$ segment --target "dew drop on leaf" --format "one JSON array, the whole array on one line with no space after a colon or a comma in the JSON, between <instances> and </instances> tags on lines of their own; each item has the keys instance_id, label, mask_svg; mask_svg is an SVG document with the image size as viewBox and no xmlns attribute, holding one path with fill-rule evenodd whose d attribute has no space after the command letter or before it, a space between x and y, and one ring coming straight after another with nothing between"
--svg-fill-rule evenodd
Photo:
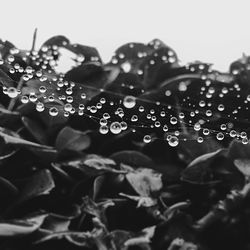
<instances>
[{"instance_id":1,"label":"dew drop on leaf","mask_svg":"<svg viewBox=\"0 0 250 250\"><path fill-rule=\"evenodd\" d=\"M168 140L168 144L172 147L176 147L179 143L179 139L175 136L170 136Z\"/></svg>"},{"instance_id":2,"label":"dew drop on leaf","mask_svg":"<svg viewBox=\"0 0 250 250\"><path fill-rule=\"evenodd\" d=\"M39 113L40 112L44 111L45 108L43 103L42 102L38 102L36 105L36 109Z\"/></svg>"},{"instance_id":3,"label":"dew drop on leaf","mask_svg":"<svg viewBox=\"0 0 250 250\"><path fill-rule=\"evenodd\" d=\"M11 98L16 98L18 96L18 92L16 88L14 87L9 87L7 91L8 96Z\"/></svg>"},{"instance_id":4,"label":"dew drop on leaf","mask_svg":"<svg viewBox=\"0 0 250 250\"><path fill-rule=\"evenodd\" d=\"M132 96L128 95L130 96L125 96L123 100L123 104L125 108L130 109L134 107L135 107L136 103L136 98L133 96Z\"/></svg>"},{"instance_id":5,"label":"dew drop on leaf","mask_svg":"<svg viewBox=\"0 0 250 250\"><path fill-rule=\"evenodd\" d=\"M145 135L143 139L144 143L150 143L151 141L151 136L149 135Z\"/></svg>"},{"instance_id":6,"label":"dew drop on leaf","mask_svg":"<svg viewBox=\"0 0 250 250\"><path fill-rule=\"evenodd\" d=\"M58 109L55 107L51 107L49 110L49 115L53 116L57 116L59 112L58 113Z\"/></svg>"},{"instance_id":7,"label":"dew drop on leaf","mask_svg":"<svg viewBox=\"0 0 250 250\"><path fill-rule=\"evenodd\" d=\"M99 132L102 134L107 134L109 130L108 126L106 125L101 125L99 129Z\"/></svg>"},{"instance_id":8,"label":"dew drop on leaf","mask_svg":"<svg viewBox=\"0 0 250 250\"><path fill-rule=\"evenodd\" d=\"M219 132L219 134L218 132L216 136L217 140L223 140L224 138L224 134L221 132Z\"/></svg>"},{"instance_id":9,"label":"dew drop on leaf","mask_svg":"<svg viewBox=\"0 0 250 250\"><path fill-rule=\"evenodd\" d=\"M121 124L118 122L112 122L110 126L110 131L114 134L119 134L122 130Z\"/></svg>"}]
</instances>

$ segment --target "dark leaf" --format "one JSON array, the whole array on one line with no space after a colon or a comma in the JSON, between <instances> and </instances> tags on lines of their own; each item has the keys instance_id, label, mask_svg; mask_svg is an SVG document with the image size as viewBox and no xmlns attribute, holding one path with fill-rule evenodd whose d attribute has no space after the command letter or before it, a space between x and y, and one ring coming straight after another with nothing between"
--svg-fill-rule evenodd
<instances>
[{"instance_id":1,"label":"dark leaf","mask_svg":"<svg viewBox=\"0 0 250 250\"><path fill-rule=\"evenodd\" d=\"M23 219L16 220L12 220L0 221L0 236L22 236L30 234L37 230L42 224L47 215L37 215L39 216L30 217Z\"/></svg>"},{"instance_id":2,"label":"dark leaf","mask_svg":"<svg viewBox=\"0 0 250 250\"><path fill-rule=\"evenodd\" d=\"M11 87L15 87L17 85L15 81L10 78L4 71L0 69L0 80L1 86L8 87L6 88Z\"/></svg>"},{"instance_id":3,"label":"dark leaf","mask_svg":"<svg viewBox=\"0 0 250 250\"><path fill-rule=\"evenodd\" d=\"M182 172L181 177L182 180L190 183L199 184L203 184L216 183L217 181L218 180L214 180L214 173L211 167L211 163L217 159L215 158L224 157L227 151L224 149L220 149L214 152L205 154L198 157L190 163L186 169Z\"/></svg>"},{"instance_id":4,"label":"dark leaf","mask_svg":"<svg viewBox=\"0 0 250 250\"><path fill-rule=\"evenodd\" d=\"M57 137L55 145L58 151L68 150L75 151L81 151L87 149L90 145L90 137L85 133L87 132L83 132L76 130L75 130L69 127L64 127L60 132Z\"/></svg>"},{"instance_id":5,"label":"dark leaf","mask_svg":"<svg viewBox=\"0 0 250 250\"><path fill-rule=\"evenodd\" d=\"M20 147L20 148L35 149L47 150L51 150L54 148L47 146L43 145L29 141L26 140L22 138L16 133L10 130L2 128L0 128L0 138L1 136L4 140L6 144L9 144Z\"/></svg>"},{"instance_id":6,"label":"dark leaf","mask_svg":"<svg viewBox=\"0 0 250 250\"><path fill-rule=\"evenodd\" d=\"M149 197L157 192L159 192L163 186L162 179L162 175L159 173L151 169L143 168L139 168L135 170L130 167L127 166L122 164L123 169L128 171L127 175L126 173L126 178L135 191L141 196L144 197Z\"/></svg>"},{"instance_id":7,"label":"dark leaf","mask_svg":"<svg viewBox=\"0 0 250 250\"><path fill-rule=\"evenodd\" d=\"M21 191L20 195L18 198L17 203L20 203L31 199L38 196L49 194L51 190L55 187L55 185L51 172L48 170L41 170L34 174Z\"/></svg>"},{"instance_id":8,"label":"dark leaf","mask_svg":"<svg viewBox=\"0 0 250 250\"><path fill-rule=\"evenodd\" d=\"M22 121L23 123L27 129L37 141L38 143L45 144L45 145L48 144L48 138L45 131L39 124L40 123L35 122L35 121L30 119L26 117L22 117Z\"/></svg>"},{"instance_id":9,"label":"dark leaf","mask_svg":"<svg viewBox=\"0 0 250 250\"><path fill-rule=\"evenodd\" d=\"M85 174L87 175L94 176L100 175L104 173L113 173L122 174L126 173L126 171L117 169L116 167L116 163L111 159L102 157L94 154L90 154L82 158L75 160L63 163L61 164L64 166L72 167L81 171Z\"/></svg>"},{"instance_id":10,"label":"dark leaf","mask_svg":"<svg viewBox=\"0 0 250 250\"><path fill-rule=\"evenodd\" d=\"M54 45L59 47L62 46L67 46L65 45L69 44L69 40L64 36L59 35L57 36L52 37L45 42L42 46L42 47L45 46L52 46Z\"/></svg>"},{"instance_id":11,"label":"dark leaf","mask_svg":"<svg viewBox=\"0 0 250 250\"><path fill-rule=\"evenodd\" d=\"M249 178L250 176L250 159L235 159L234 162L234 164L243 175L247 178Z\"/></svg>"},{"instance_id":12,"label":"dark leaf","mask_svg":"<svg viewBox=\"0 0 250 250\"><path fill-rule=\"evenodd\" d=\"M135 167L140 167L151 168L155 165L154 164L151 158L141 152L135 151L124 150L124 151L117 152L111 155L110 157L118 163L122 163L127 165Z\"/></svg>"}]
</instances>

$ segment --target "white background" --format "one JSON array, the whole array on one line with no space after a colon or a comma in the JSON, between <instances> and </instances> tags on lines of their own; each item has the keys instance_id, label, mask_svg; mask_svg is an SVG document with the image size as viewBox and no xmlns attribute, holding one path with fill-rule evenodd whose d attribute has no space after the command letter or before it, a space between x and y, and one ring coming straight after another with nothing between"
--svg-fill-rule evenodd
<instances>
[{"instance_id":1,"label":"white background","mask_svg":"<svg viewBox=\"0 0 250 250\"><path fill-rule=\"evenodd\" d=\"M11 41L18 47L25 49L31 47L32 36L34 29L38 28L37 44L39 45L48 38L54 35L61 34L67 36L71 41L97 47L104 61L108 61L116 48L127 42L147 42L154 38L159 38L175 50L183 63L198 60L214 63L214 68L226 71L231 61L240 58L243 52L250 54L250 1L212 0L208 1L198 0L154 0L150 1L144 0L74 0L69 1L61 0L0 0L1 15L0 37Z\"/></svg>"}]
</instances>

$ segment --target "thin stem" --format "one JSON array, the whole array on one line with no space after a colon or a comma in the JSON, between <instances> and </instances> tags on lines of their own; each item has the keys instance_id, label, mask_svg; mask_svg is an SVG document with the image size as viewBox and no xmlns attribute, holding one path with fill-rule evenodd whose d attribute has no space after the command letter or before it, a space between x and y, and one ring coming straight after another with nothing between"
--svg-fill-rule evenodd
<instances>
[{"instance_id":1,"label":"thin stem","mask_svg":"<svg viewBox=\"0 0 250 250\"><path fill-rule=\"evenodd\" d=\"M37 28L35 28L33 35L33 39L31 51L34 51L35 49L36 40L37 36Z\"/></svg>"}]
</instances>

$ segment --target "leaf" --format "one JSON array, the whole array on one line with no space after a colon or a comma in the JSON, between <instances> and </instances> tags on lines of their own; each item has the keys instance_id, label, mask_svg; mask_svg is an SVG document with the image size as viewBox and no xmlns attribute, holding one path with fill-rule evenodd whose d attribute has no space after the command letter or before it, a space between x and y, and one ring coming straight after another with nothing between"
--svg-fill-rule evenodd
<instances>
[{"instance_id":1,"label":"leaf","mask_svg":"<svg viewBox=\"0 0 250 250\"><path fill-rule=\"evenodd\" d=\"M25 219L16 220L12 220L0 221L0 236L22 236L30 234L37 230L42 224L47 215L37 215L39 216L29 217Z\"/></svg>"},{"instance_id":2,"label":"leaf","mask_svg":"<svg viewBox=\"0 0 250 250\"><path fill-rule=\"evenodd\" d=\"M102 62L101 58L100 57L99 53L96 48L84 45L78 44L72 44L67 46L67 49L73 52L78 55L83 56L84 56L84 63L91 61L97 61Z\"/></svg>"},{"instance_id":3,"label":"leaf","mask_svg":"<svg viewBox=\"0 0 250 250\"><path fill-rule=\"evenodd\" d=\"M138 151L126 150L122 151L120 151L113 154L110 157L118 163L122 163L130 166L137 167L144 167L153 168L151 167L155 164L154 163L151 158L144 154Z\"/></svg>"},{"instance_id":4,"label":"leaf","mask_svg":"<svg viewBox=\"0 0 250 250\"><path fill-rule=\"evenodd\" d=\"M19 192L16 186L13 184L8 180L0 176L0 185L1 189L0 193L1 197L3 195L7 195L8 197L12 196L16 196Z\"/></svg>"},{"instance_id":5,"label":"leaf","mask_svg":"<svg viewBox=\"0 0 250 250\"><path fill-rule=\"evenodd\" d=\"M107 208L115 205L112 200L107 200L103 202L96 203L91 199L87 196L83 198L82 201L81 207L84 212L98 218L101 222L102 223L105 225L107 224L106 211Z\"/></svg>"},{"instance_id":6,"label":"leaf","mask_svg":"<svg viewBox=\"0 0 250 250\"><path fill-rule=\"evenodd\" d=\"M54 36L47 40L42 46L42 47L47 46L51 46L55 45L60 47L61 46L65 46L70 43L69 39L64 36L60 35L56 36Z\"/></svg>"},{"instance_id":7,"label":"leaf","mask_svg":"<svg viewBox=\"0 0 250 250\"><path fill-rule=\"evenodd\" d=\"M34 174L21 191L21 192L18 198L17 203L20 203L31 199L38 196L49 194L51 190L55 187L55 184L52 175L50 171L46 169L42 170L41 170Z\"/></svg>"},{"instance_id":8,"label":"leaf","mask_svg":"<svg viewBox=\"0 0 250 250\"><path fill-rule=\"evenodd\" d=\"M79 159L63 163L62 162L62 166L71 167L78 169L84 173L85 174L91 176L95 176L107 173L125 174L127 172L123 170L116 169L116 164L112 159L106 158L94 154L90 154L80 159Z\"/></svg>"},{"instance_id":9,"label":"leaf","mask_svg":"<svg viewBox=\"0 0 250 250\"><path fill-rule=\"evenodd\" d=\"M157 49L167 47L167 46L164 42L159 39L156 38L152 40L146 45L149 47L154 48L152 49Z\"/></svg>"},{"instance_id":10,"label":"leaf","mask_svg":"<svg viewBox=\"0 0 250 250\"><path fill-rule=\"evenodd\" d=\"M82 151L86 149L90 146L91 140L90 142L90 137L84 132L73 129L69 127L64 127L59 133L56 139L55 146L56 147L58 151L68 150L75 151Z\"/></svg>"},{"instance_id":11,"label":"leaf","mask_svg":"<svg viewBox=\"0 0 250 250\"><path fill-rule=\"evenodd\" d=\"M187 133L181 134L178 146L178 152L180 159L184 161L188 164L198 157L205 154L213 152L220 149L221 145L215 139L211 138L206 138L206 142L204 143L198 143L197 141L198 135L192 133L188 131Z\"/></svg>"},{"instance_id":12,"label":"leaf","mask_svg":"<svg viewBox=\"0 0 250 250\"><path fill-rule=\"evenodd\" d=\"M139 66L144 59L146 57L150 54L152 53L153 49L144 44L140 43L128 43L121 46L115 51L114 55L111 60L110 65L115 65L119 66L122 72L129 73L138 74L138 72Z\"/></svg>"},{"instance_id":13,"label":"leaf","mask_svg":"<svg viewBox=\"0 0 250 250\"><path fill-rule=\"evenodd\" d=\"M163 81L171 77L175 76L178 71L179 75L179 70L174 70L179 68L177 54L169 47L162 47L158 49L157 49L143 60L140 66L140 69L144 72L143 83L144 87L147 89L152 89L158 86Z\"/></svg>"},{"instance_id":14,"label":"leaf","mask_svg":"<svg viewBox=\"0 0 250 250\"><path fill-rule=\"evenodd\" d=\"M44 144L48 144L48 139L44 129L40 126L40 124L26 117L22 117L22 121L25 126L27 129L31 134L39 143Z\"/></svg>"},{"instance_id":15,"label":"leaf","mask_svg":"<svg viewBox=\"0 0 250 250\"><path fill-rule=\"evenodd\" d=\"M123 230L115 230L113 231L109 234L113 241L117 249L122 250L128 250L128 248L124 243L131 238L134 237L135 234L131 232Z\"/></svg>"},{"instance_id":16,"label":"leaf","mask_svg":"<svg viewBox=\"0 0 250 250\"><path fill-rule=\"evenodd\" d=\"M113 99L116 97L114 95L113 92L125 95L131 95L136 97L142 94L143 90L143 86L139 78L135 74L131 73L120 73L113 81L109 82L106 83L104 87L107 92L108 90L108 93L105 93ZM124 84L126 86L132 86L132 88L124 88Z\"/></svg>"},{"instance_id":17,"label":"leaf","mask_svg":"<svg viewBox=\"0 0 250 250\"><path fill-rule=\"evenodd\" d=\"M86 233L84 232L64 231L66 232L62 232L50 233L47 235L39 239L32 243L35 244L40 244L47 241L54 240L60 240L64 238L66 239L71 238L73 238L77 237L79 241L80 239L82 243L81 247L82 246L89 246L89 244L87 242L88 239L91 238L91 234L87 232Z\"/></svg>"},{"instance_id":18,"label":"leaf","mask_svg":"<svg viewBox=\"0 0 250 250\"><path fill-rule=\"evenodd\" d=\"M245 177L249 178L250 176L250 159L235 159L234 162L235 165L238 169Z\"/></svg>"},{"instance_id":19,"label":"leaf","mask_svg":"<svg viewBox=\"0 0 250 250\"><path fill-rule=\"evenodd\" d=\"M188 250L192 249L193 250L197 250L199 249L198 246L191 242L188 242L181 238L175 238L171 243L169 247L168 246L168 250Z\"/></svg>"},{"instance_id":20,"label":"leaf","mask_svg":"<svg viewBox=\"0 0 250 250\"><path fill-rule=\"evenodd\" d=\"M139 246L145 244L149 244L154 235L156 228L156 226L151 226L153 227L144 228L141 233L136 237L132 237L134 238L129 239L124 243L126 247L127 246Z\"/></svg>"},{"instance_id":21,"label":"leaf","mask_svg":"<svg viewBox=\"0 0 250 250\"><path fill-rule=\"evenodd\" d=\"M19 112L12 111L8 111L10 110L3 108L5 107L0 107L0 126L7 126L11 123L12 124L14 124L19 121L20 117L20 116Z\"/></svg>"},{"instance_id":22,"label":"leaf","mask_svg":"<svg viewBox=\"0 0 250 250\"><path fill-rule=\"evenodd\" d=\"M91 81L94 79L100 78L101 76L104 72L101 64L97 62L89 62L91 63L86 63L79 66L75 67L69 71L65 74L65 80L69 81L73 81L79 83L83 83Z\"/></svg>"},{"instance_id":23,"label":"leaf","mask_svg":"<svg viewBox=\"0 0 250 250\"><path fill-rule=\"evenodd\" d=\"M222 157L226 155L227 150L223 149L220 149L214 152L205 154L198 157L189 164L187 168L182 171L181 176L181 180L189 183L198 184L209 184L216 183L219 181L213 179L213 171L211 167L210 166L213 161L222 156Z\"/></svg>"},{"instance_id":24,"label":"leaf","mask_svg":"<svg viewBox=\"0 0 250 250\"><path fill-rule=\"evenodd\" d=\"M49 102L46 98L44 102L45 110L39 114L44 124L47 128L52 130L58 128L59 128L63 125L68 121L68 117L65 117L64 114L64 104L57 99L55 99L55 102ZM58 110L58 114L55 116L51 116L49 113L49 109L51 108L55 108Z\"/></svg>"},{"instance_id":25,"label":"leaf","mask_svg":"<svg viewBox=\"0 0 250 250\"><path fill-rule=\"evenodd\" d=\"M49 146L42 145L37 143L31 142L21 138L18 134L10 130L3 128L0 127L0 138L1 136L4 140L6 144L9 144L18 146L22 148L33 149L33 148L35 149L48 150L52 150L53 148Z\"/></svg>"},{"instance_id":26,"label":"leaf","mask_svg":"<svg viewBox=\"0 0 250 250\"><path fill-rule=\"evenodd\" d=\"M132 170L125 165L122 164L122 168L125 170L129 170L127 174L126 173L126 178L135 191L141 196L144 197L149 197L155 193L160 191L163 186L162 179L162 175L159 173L151 169L143 168L139 168L135 170Z\"/></svg>"},{"instance_id":27,"label":"leaf","mask_svg":"<svg viewBox=\"0 0 250 250\"><path fill-rule=\"evenodd\" d=\"M137 208L142 207L151 207L157 205L157 200L150 197L145 197L129 195L121 193L120 194L120 195L125 197L129 199L137 202L138 204L137 203Z\"/></svg>"},{"instance_id":28,"label":"leaf","mask_svg":"<svg viewBox=\"0 0 250 250\"><path fill-rule=\"evenodd\" d=\"M0 39L0 52L2 57L5 58L8 56L11 49L15 48L15 45L8 41L9 40L2 41L4 40Z\"/></svg>"},{"instance_id":29,"label":"leaf","mask_svg":"<svg viewBox=\"0 0 250 250\"><path fill-rule=\"evenodd\" d=\"M0 138L0 159L1 161L5 159L7 159L15 154L18 150L13 147L12 145L6 144L3 138Z\"/></svg>"},{"instance_id":30,"label":"leaf","mask_svg":"<svg viewBox=\"0 0 250 250\"><path fill-rule=\"evenodd\" d=\"M2 86L9 87L14 87L16 86L16 82L9 77L4 71L0 69L0 82Z\"/></svg>"},{"instance_id":31,"label":"leaf","mask_svg":"<svg viewBox=\"0 0 250 250\"><path fill-rule=\"evenodd\" d=\"M71 218L64 217L56 214L49 214L45 221L44 222L42 228L47 230L51 231L51 233L61 232L63 231L67 231L69 230L69 226L71 221Z\"/></svg>"},{"instance_id":32,"label":"leaf","mask_svg":"<svg viewBox=\"0 0 250 250\"><path fill-rule=\"evenodd\" d=\"M245 145L240 141L237 140L233 140L230 144L228 148L228 152L227 156L231 159L233 160L238 159L250 159L250 154L249 156L250 148L250 144Z\"/></svg>"}]
</instances>

